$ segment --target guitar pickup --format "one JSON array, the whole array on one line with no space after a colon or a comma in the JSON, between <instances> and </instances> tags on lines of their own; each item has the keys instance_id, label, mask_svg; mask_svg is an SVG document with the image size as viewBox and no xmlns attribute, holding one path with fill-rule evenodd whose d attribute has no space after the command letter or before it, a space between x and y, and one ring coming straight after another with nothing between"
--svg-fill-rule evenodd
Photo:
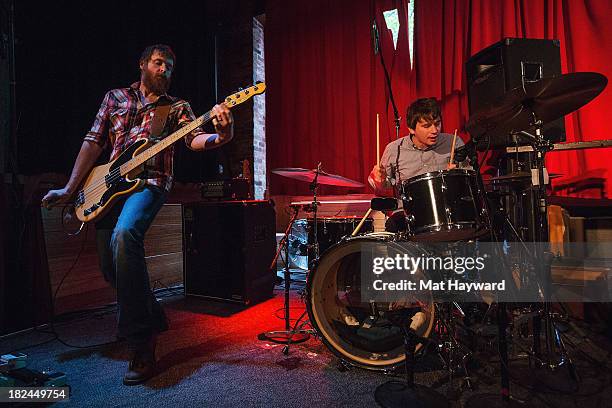
<instances>
[{"instance_id":1,"label":"guitar pickup","mask_svg":"<svg viewBox=\"0 0 612 408\"><path fill-rule=\"evenodd\" d=\"M87 216L89 215L99 208L101 206L98 204L94 204L89 208L85 210L84 211L84 215Z\"/></svg>"},{"instance_id":2,"label":"guitar pickup","mask_svg":"<svg viewBox=\"0 0 612 408\"><path fill-rule=\"evenodd\" d=\"M85 199L83 191L80 191L77 196L75 200L74 205L77 206L83 205L85 201Z\"/></svg>"}]
</instances>

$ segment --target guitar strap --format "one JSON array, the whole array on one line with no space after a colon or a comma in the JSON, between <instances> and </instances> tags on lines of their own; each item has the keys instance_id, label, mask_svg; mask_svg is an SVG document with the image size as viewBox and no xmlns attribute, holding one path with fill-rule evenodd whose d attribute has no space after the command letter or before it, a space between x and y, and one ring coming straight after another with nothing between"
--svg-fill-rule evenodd
<instances>
[{"instance_id":1,"label":"guitar strap","mask_svg":"<svg viewBox=\"0 0 612 408\"><path fill-rule=\"evenodd\" d=\"M158 104L154 112L154 115L152 121L150 137L151 139L155 139L161 136L166 123L166 122L171 106L170 102L165 101L162 103Z\"/></svg>"},{"instance_id":2,"label":"guitar strap","mask_svg":"<svg viewBox=\"0 0 612 408\"><path fill-rule=\"evenodd\" d=\"M149 138L152 142L156 142L160 140L166 123L171 106L171 103L168 101L161 101L155 108L151 126L151 130ZM151 166L152 168L154 157L145 163L142 178L155 178L157 174L152 174L153 172L149 171Z\"/></svg>"}]
</instances>

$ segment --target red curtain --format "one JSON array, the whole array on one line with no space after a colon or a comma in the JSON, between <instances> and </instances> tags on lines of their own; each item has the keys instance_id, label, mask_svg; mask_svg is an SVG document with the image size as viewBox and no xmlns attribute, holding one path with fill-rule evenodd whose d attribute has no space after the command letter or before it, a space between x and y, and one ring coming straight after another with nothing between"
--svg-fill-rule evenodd
<instances>
[{"instance_id":1,"label":"red curtain","mask_svg":"<svg viewBox=\"0 0 612 408\"><path fill-rule=\"evenodd\" d=\"M383 70L372 48L371 25L376 15L383 55L393 83L394 96L401 116L412 97L411 93L407 22L407 10L403 1L303 0L294 2L272 1L267 2L265 35L266 63L266 119L269 170L280 167L299 167L314 169L319 161L325 171L364 182L376 160L376 113L380 114L380 152L395 137L392 109L388 101ZM291 181L272 174L270 178L271 194L308 194L308 184ZM399 7L401 29L395 51L391 34L384 22L382 11ZM338 189L323 186L320 193L327 194L357 192L367 192L368 188L354 190Z\"/></svg>"},{"instance_id":2,"label":"red curtain","mask_svg":"<svg viewBox=\"0 0 612 408\"><path fill-rule=\"evenodd\" d=\"M444 125L447 131L456 128L463 129L468 118L465 76L463 70L466 59L483 48L506 37L560 39L562 73L586 71L596 71L612 79L612 67L609 63L609 56L612 50L611 8L608 0L575 1L567 0L505 0L497 2L486 0L430 0L415 2L415 77L417 96L435 96L443 100ZM605 118L606 110L612 107L612 90L608 87L596 99L576 112L566 116L567 142L596 140L611 138ZM557 152L548 154L547 161L549 172L559 172L567 177L576 176L588 170L611 169L612 165L606 158L610 153L609 149ZM611 191L612 184L608 181L607 192Z\"/></svg>"},{"instance_id":3,"label":"red curtain","mask_svg":"<svg viewBox=\"0 0 612 408\"><path fill-rule=\"evenodd\" d=\"M268 1L266 14L267 114L268 155L270 167L314 167L320 160L325 170L364 182L376 158L376 111L381 113L381 149L394 138L393 116L387 102L384 76L377 56L373 55L370 34L371 21L376 16L379 27L385 27L381 11L399 7L401 28L397 50L393 50L390 33L380 30L385 61L391 73L397 106L403 118L407 104L416 97L434 96L442 100L445 132L452 132L456 127L466 139L464 127L468 117L464 64L468 57L505 37L560 39L562 72L596 71L612 79L612 67L609 63L612 47L612 23L609 0L572 1L568 0L417 0L415 4L415 68L410 70L406 17L406 1L330 1L314 0L294 2L288 7L280 1ZM600 96L578 111L566 117L567 142L612 138L605 119L606 110L612 107L612 91L609 86ZM592 150L548 153L548 170L573 177L587 170L612 167L609 148ZM289 182L272 175L270 182L272 194L306 193L308 186ZM401 135L407 134L406 121L402 121ZM612 186L608 181L607 192Z\"/></svg>"}]
</instances>

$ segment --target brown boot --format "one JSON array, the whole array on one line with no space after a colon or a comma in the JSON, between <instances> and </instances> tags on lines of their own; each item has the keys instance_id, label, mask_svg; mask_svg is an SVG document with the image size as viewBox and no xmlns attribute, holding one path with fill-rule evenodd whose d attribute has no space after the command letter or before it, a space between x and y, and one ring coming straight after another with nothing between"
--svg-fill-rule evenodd
<instances>
[{"instance_id":1,"label":"brown boot","mask_svg":"<svg viewBox=\"0 0 612 408\"><path fill-rule=\"evenodd\" d=\"M130 386L142 383L153 377L156 373L156 365L155 354L156 340L154 336L150 341L139 346L134 349L133 357L129 364L128 370L124 376L123 383Z\"/></svg>"}]
</instances>

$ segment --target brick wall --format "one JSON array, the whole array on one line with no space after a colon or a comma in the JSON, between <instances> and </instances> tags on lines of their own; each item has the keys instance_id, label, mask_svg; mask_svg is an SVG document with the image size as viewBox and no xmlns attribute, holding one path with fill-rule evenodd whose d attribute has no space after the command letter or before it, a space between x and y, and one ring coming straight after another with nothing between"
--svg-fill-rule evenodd
<instances>
[{"instance_id":1,"label":"brick wall","mask_svg":"<svg viewBox=\"0 0 612 408\"><path fill-rule=\"evenodd\" d=\"M254 191L255 199L264 199L266 194L267 185L266 180L266 149L265 126L265 95L254 98L253 119L253 147L254 151L253 172ZM253 20L253 80L265 82L264 42L264 27L262 23L263 19L255 17Z\"/></svg>"},{"instance_id":2,"label":"brick wall","mask_svg":"<svg viewBox=\"0 0 612 408\"><path fill-rule=\"evenodd\" d=\"M231 24L227 23L219 29L217 36L218 52L218 91L221 98L236 92L240 88L250 87L255 81L265 81L265 76L263 32L263 18L254 18L250 17L237 17ZM265 104L265 96L261 95L253 98L237 107L233 110L235 121L235 139L228 145L224 147L228 161L226 174L236 177L243 173L242 163L245 159L249 161L249 168L248 172L251 177L253 191L255 199L263 199L266 186Z\"/></svg>"}]
</instances>

